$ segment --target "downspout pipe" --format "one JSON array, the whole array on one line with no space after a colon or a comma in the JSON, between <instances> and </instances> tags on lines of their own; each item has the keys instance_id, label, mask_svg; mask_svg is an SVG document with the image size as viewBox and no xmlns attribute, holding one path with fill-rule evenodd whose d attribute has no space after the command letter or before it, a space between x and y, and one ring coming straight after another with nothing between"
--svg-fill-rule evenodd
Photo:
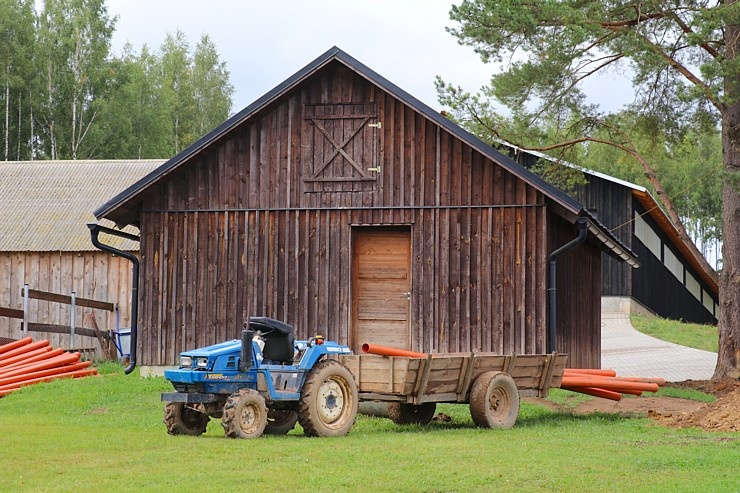
<instances>
[{"instance_id":1,"label":"downspout pipe","mask_svg":"<svg viewBox=\"0 0 740 493\"><path fill-rule=\"evenodd\" d=\"M557 312L556 303L557 299L556 292L556 265L558 257L585 242L587 237L588 227L587 219L583 217L579 217L576 222L578 229L578 236L569 242L563 245L551 253L549 257L548 298L548 323L547 346L547 353L554 353L557 349Z\"/></svg>"},{"instance_id":2,"label":"downspout pipe","mask_svg":"<svg viewBox=\"0 0 740 493\"><path fill-rule=\"evenodd\" d=\"M138 242L140 241L140 237L135 235L112 229L93 223L86 224L90 230L92 244L99 249L125 258L132 262L133 269L132 276L131 299L131 313L130 358L129 363L124 370L125 374L130 374L136 366L137 330L138 310L139 261L136 255L129 252L123 251L106 244L101 243L98 237L99 233L102 232L123 238Z\"/></svg>"}]
</instances>

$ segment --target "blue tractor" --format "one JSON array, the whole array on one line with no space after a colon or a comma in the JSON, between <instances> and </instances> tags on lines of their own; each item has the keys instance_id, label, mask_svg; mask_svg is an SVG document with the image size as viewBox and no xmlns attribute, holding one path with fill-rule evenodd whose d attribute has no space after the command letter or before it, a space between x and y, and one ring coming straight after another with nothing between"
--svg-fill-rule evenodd
<instances>
[{"instance_id":1,"label":"blue tractor","mask_svg":"<svg viewBox=\"0 0 740 493\"><path fill-rule=\"evenodd\" d=\"M168 432L173 435L199 435L204 432L211 417L220 418L227 438L255 438L264 434L286 434L299 422L307 436L338 436L347 434L355 422L358 404L357 384L351 372L332 356L352 353L347 346L324 340L320 335L305 341L295 341L293 327L283 322L265 317L252 317L245 325L241 340L235 340L181 353L179 369L165 370L165 376L174 386L175 392L162 393L161 400L165 402L164 419Z\"/></svg>"}]
</instances>

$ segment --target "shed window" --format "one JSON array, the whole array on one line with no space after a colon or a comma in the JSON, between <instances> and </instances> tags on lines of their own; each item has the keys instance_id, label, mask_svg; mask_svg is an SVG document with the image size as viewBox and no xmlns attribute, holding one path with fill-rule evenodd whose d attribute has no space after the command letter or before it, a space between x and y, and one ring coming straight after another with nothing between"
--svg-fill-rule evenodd
<instances>
[{"instance_id":1,"label":"shed window","mask_svg":"<svg viewBox=\"0 0 740 493\"><path fill-rule=\"evenodd\" d=\"M686 286L689 292L699 301L701 301L701 293L702 289L698 281L694 277L690 272L686 272Z\"/></svg>"},{"instance_id":2,"label":"shed window","mask_svg":"<svg viewBox=\"0 0 740 493\"><path fill-rule=\"evenodd\" d=\"M661 259L661 241L659 236L655 233L650 225L637 213L635 213L635 234L640 241L659 259Z\"/></svg>"},{"instance_id":3,"label":"shed window","mask_svg":"<svg viewBox=\"0 0 740 493\"><path fill-rule=\"evenodd\" d=\"M679 282L683 283L683 265L679 259L668 247L664 245L663 251L664 259L664 264L668 269L679 281Z\"/></svg>"},{"instance_id":4,"label":"shed window","mask_svg":"<svg viewBox=\"0 0 740 493\"><path fill-rule=\"evenodd\" d=\"M378 142L380 126L377 121L378 112L377 103L355 104L339 104L305 105L303 109L302 149L304 166L303 178L306 192L339 191L362 191L373 190L379 174L378 153Z\"/></svg>"},{"instance_id":5,"label":"shed window","mask_svg":"<svg viewBox=\"0 0 740 493\"><path fill-rule=\"evenodd\" d=\"M703 292L703 304L706 309L711 313L714 315L714 301L711 295L706 290L702 290Z\"/></svg>"}]
</instances>

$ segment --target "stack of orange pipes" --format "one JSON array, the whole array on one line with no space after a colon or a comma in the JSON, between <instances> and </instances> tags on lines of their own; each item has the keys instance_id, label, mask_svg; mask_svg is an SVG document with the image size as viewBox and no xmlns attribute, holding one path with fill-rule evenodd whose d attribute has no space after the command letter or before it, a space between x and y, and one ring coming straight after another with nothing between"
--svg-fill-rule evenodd
<instances>
[{"instance_id":1,"label":"stack of orange pipes","mask_svg":"<svg viewBox=\"0 0 740 493\"><path fill-rule=\"evenodd\" d=\"M605 398L617 401L621 400L622 394L640 395L644 392L657 392L659 387L665 386L666 380L661 378L617 377L615 370L601 369L576 369L566 368L562 379L561 388L567 390Z\"/></svg>"},{"instance_id":2,"label":"stack of orange pipes","mask_svg":"<svg viewBox=\"0 0 740 493\"><path fill-rule=\"evenodd\" d=\"M42 340L35 342L29 337L0 346L0 398L22 387L41 382L46 382L60 378L76 378L98 374L97 370L91 367L91 361L79 362L80 354L66 352L61 349L53 349L48 340Z\"/></svg>"}]
</instances>

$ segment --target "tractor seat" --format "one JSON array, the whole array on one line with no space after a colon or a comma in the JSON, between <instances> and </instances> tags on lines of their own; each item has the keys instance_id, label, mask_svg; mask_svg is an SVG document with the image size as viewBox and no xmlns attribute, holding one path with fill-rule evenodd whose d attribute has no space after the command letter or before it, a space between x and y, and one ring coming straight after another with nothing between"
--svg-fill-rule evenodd
<instances>
[{"instance_id":1,"label":"tractor seat","mask_svg":"<svg viewBox=\"0 0 740 493\"><path fill-rule=\"evenodd\" d=\"M266 317L250 317L249 322L250 331L260 332L265 343L262 353L265 360L275 364L290 364L294 356L294 328L290 325L281 321Z\"/></svg>"}]
</instances>

